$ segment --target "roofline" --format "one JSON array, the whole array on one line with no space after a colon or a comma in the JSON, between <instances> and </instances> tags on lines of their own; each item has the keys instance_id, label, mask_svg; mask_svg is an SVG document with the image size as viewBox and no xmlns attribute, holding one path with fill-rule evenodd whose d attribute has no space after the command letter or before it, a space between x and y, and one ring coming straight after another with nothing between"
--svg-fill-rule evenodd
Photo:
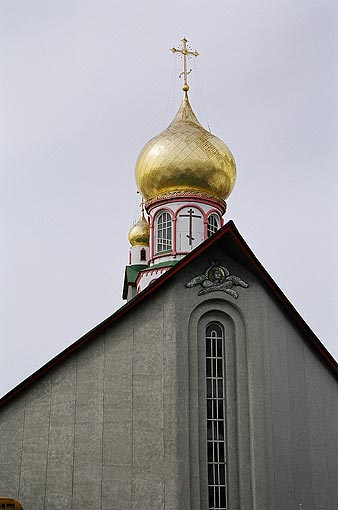
<instances>
[{"instance_id":1,"label":"roofline","mask_svg":"<svg viewBox=\"0 0 338 510\"><path fill-rule=\"evenodd\" d=\"M224 234L229 233L234 240L251 260L256 270L273 293L292 317L298 326L315 349L323 358L336 376L338 377L338 364L319 339L307 324L259 261L240 234L232 220L230 220L213 235L202 243L195 249L178 262L156 280L115 312L57 355L35 372L11 390L0 399L0 406L5 404L54 367L89 341L93 336L102 331L133 309L174 275L223 237Z\"/></svg>"},{"instance_id":2,"label":"roofline","mask_svg":"<svg viewBox=\"0 0 338 510\"><path fill-rule=\"evenodd\" d=\"M334 357L330 353L308 325L293 305L266 270L246 243L240 234L232 220L229 221L232 223L232 229L231 234L236 234L237 238L233 236L235 241L239 244L245 253L251 258L253 263L265 282L293 318L302 331L306 336L309 335L312 344L315 348L324 358L338 378L338 364Z\"/></svg>"}]
</instances>

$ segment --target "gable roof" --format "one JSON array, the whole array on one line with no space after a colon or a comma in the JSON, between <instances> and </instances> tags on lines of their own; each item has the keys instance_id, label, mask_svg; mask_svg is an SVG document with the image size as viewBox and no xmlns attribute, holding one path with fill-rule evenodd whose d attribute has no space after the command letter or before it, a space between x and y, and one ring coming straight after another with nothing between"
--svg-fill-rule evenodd
<instances>
[{"instance_id":1,"label":"gable roof","mask_svg":"<svg viewBox=\"0 0 338 510\"><path fill-rule=\"evenodd\" d=\"M110 316L64 350L27 378L0 399L0 405L5 404L73 353L93 338L137 306L150 295L154 293L176 274L194 260L202 255L212 247L217 247L255 274L269 292L275 297L282 308L302 333L306 341L315 351L331 371L338 379L338 364L277 285L253 253L240 234L232 220L230 220L212 236L206 240L167 271L150 285Z\"/></svg>"}]
</instances>

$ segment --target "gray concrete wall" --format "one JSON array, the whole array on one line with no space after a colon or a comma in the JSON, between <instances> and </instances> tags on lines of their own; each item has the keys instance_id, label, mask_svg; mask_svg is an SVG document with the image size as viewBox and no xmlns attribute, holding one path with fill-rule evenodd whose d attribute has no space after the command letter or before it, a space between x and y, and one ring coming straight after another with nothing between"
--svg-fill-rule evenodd
<instances>
[{"instance_id":1,"label":"gray concrete wall","mask_svg":"<svg viewBox=\"0 0 338 510\"><path fill-rule=\"evenodd\" d=\"M169 510L177 508L176 490L178 477L176 437L176 408L177 390L175 373L176 367L175 327L170 305L163 307L163 293L159 292L148 302L140 305L137 309L50 372L4 408L0 414L0 493L18 499L26 510L99 509L113 510L165 508Z\"/></svg>"},{"instance_id":2,"label":"gray concrete wall","mask_svg":"<svg viewBox=\"0 0 338 510\"><path fill-rule=\"evenodd\" d=\"M255 276L219 251L215 251L188 268L180 277L181 283L175 286L183 295L177 301L176 313L178 328L177 335L182 341L182 360L186 357L184 343L187 337L190 343L202 338L197 327L205 318L219 320L220 313L224 314L223 322L226 330L226 350L231 362L227 362L228 405L228 434L231 439L228 454L230 474L238 469L239 481L233 475L230 489L230 509L280 510L297 509L301 502L304 510L338 510L338 381L312 349L272 297L262 286ZM237 287L239 296L237 300L220 291L200 296L196 295L201 287L185 289L183 285L193 277L204 272L213 259L228 267L231 273L241 277L251 285L246 289ZM191 500L196 502L193 510L200 508L199 502L203 500L203 490L191 483ZM196 431L196 416L192 414L190 428L186 427L186 437L202 433ZM179 382L189 365L188 361L178 376ZM194 462L190 462L190 473L195 473ZM191 392L191 382L189 400L197 398ZM233 426L232 419L235 414L237 427ZM236 338L233 345L231 327ZM237 482L238 486L237 495L233 488ZM235 437L237 452L232 443ZM229 330L229 320L232 324Z\"/></svg>"},{"instance_id":3,"label":"gray concrete wall","mask_svg":"<svg viewBox=\"0 0 338 510\"><path fill-rule=\"evenodd\" d=\"M304 510L338 510L338 382L312 351L252 274L222 253L216 251L190 265L172 279L171 283L53 370L3 409L0 415L0 493L21 500L26 510L91 510L95 508L103 510L204 510L205 499L203 446L203 399L200 394L202 368L199 348L206 322L215 318L224 324L226 334L228 418L229 510L292 510L302 503ZM198 297L198 287L187 289L185 283L205 270L215 258L250 284L248 289L238 288L238 300L219 291Z\"/></svg>"}]
</instances>

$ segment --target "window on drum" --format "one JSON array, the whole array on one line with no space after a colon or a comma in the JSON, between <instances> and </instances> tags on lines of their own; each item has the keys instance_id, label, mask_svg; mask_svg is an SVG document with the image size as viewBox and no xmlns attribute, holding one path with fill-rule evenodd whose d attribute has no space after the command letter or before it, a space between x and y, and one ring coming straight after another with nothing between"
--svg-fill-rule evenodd
<instances>
[{"instance_id":1,"label":"window on drum","mask_svg":"<svg viewBox=\"0 0 338 510\"><path fill-rule=\"evenodd\" d=\"M167 211L163 211L158 214L156 221L155 240L156 253L166 252L167 251L171 251L172 245L172 220L170 215Z\"/></svg>"},{"instance_id":2,"label":"window on drum","mask_svg":"<svg viewBox=\"0 0 338 510\"><path fill-rule=\"evenodd\" d=\"M207 236L209 237L215 233L219 228L219 219L217 215L215 214L211 214L208 219L207 232Z\"/></svg>"}]
</instances>

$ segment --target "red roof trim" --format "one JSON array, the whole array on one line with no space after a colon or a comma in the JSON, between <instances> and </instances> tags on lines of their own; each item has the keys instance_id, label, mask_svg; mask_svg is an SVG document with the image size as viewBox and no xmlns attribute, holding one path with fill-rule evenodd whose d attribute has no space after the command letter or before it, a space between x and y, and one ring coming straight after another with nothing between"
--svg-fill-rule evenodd
<instances>
[{"instance_id":1,"label":"red roof trim","mask_svg":"<svg viewBox=\"0 0 338 510\"><path fill-rule=\"evenodd\" d=\"M212 245L217 243L225 234L230 234L233 240L241 249L250 260L257 272L268 287L292 317L315 349L323 358L338 378L338 364L322 343L310 328L268 273L253 253L240 234L232 220L230 220L212 236L206 240L194 250L178 262L140 293L113 314L76 341L38 370L5 395L0 400L0 405L5 404L46 373L53 367L62 361L90 340L98 333L102 331L109 326L122 317L150 295L154 292L175 274L198 257Z\"/></svg>"}]
</instances>

